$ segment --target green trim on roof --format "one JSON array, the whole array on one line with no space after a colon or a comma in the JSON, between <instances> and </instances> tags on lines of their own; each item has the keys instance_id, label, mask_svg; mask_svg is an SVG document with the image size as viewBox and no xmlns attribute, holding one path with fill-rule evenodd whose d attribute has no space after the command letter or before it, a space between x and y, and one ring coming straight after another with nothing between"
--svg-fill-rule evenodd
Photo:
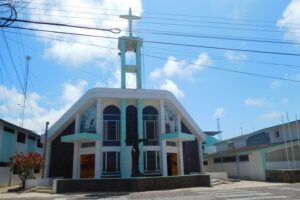
<instances>
[{"instance_id":1,"label":"green trim on roof","mask_svg":"<svg viewBox=\"0 0 300 200\"><path fill-rule=\"evenodd\" d=\"M161 140L175 140L177 139L187 141L193 141L195 140L195 136L190 134L179 132L181 133L177 132L179 133L170 133L162 134L161 138L163 139Z\"/></svg>"},{"instance_id":2,"label":"green trim on roof","mask_svg":"<svg viewBox=\"0 0 300 200\"><path fill-rule=\"evenodd\" d=\"M66 136L62 136L61 138L61 142L75 142L85 140L95 141L100 140L102 139L100 134L86 133L77 133L75 134L68 135Z\"/></svg>"}]
</instances>

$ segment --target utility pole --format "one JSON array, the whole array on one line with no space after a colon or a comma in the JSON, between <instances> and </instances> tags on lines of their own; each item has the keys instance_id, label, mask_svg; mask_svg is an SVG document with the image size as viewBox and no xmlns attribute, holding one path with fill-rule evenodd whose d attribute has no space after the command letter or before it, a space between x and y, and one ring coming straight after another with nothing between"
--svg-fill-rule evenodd
<instances>
[{"instance_id":1,"label":"utility pole","mask_svg":"<svg viewBox=\"0 0 300 200\"><path fill-rule=\"evenodd\" d=\"M25 106L27 95L27 87L28 83L29 67L29 61L31 60L31 56L26 56L26 64L25 69L24 84L23 97L23 101L21 107L21 114L20 118L21 122L21 127L23 127L24 115Z\"/></svg>"},{"instance_id":2,"label":"utility pole","mask_svg":"<svg viewBox=\"0 0 300 200\"><path fill-rule=\"evenodd\" d=\"M286 155L288 163L288 168L290 169L291 168L290 165L289 155L287 143L286 138L284 124L284 120L282 114L281 116L282 124L282 128L284 140L285 146Z\"/></svg>"},{"instance_id":3,"label":"utility pole","mask_svg":"<svg viewBox=\"0 0 300 200\"><path fill-rule=\"evenodd\" d=\"M287 118L288 127L290 139L290 143L292 152L292 156L294 167L295 169L296 167L295 156L294 152L293 141L291 131L289 117L288 112L286 112Z\"/></svg>"},{"instance_id":4,"label":"utility pole","mask_svg":"<svg viewBox=\"0 0 300 200\"><path fill-rule=\"evenodd\" d=\"M43 155L44 163L46 159L47 144L48 130L49 122L46 122L46 127L45 132L44 141L43 148L44 146ZM42 174L42 178L44 178L45 166L46 168L45 164L43 167Z\"/></svg>"}]
</instances>

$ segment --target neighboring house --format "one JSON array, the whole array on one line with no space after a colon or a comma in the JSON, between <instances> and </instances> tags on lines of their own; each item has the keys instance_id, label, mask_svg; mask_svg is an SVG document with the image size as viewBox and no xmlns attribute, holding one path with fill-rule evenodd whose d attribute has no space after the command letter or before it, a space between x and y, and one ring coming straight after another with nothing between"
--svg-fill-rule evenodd
<instances>
[{"instance_id":1,"label":"neighboring house","mask_svg":"<svg viewBox=\"0 0 300 200\"><path fill-rule=\"evenodd\" d=\"M211 154L205 155L204 160L204 170L208 172L225 171L228 173L229 177L246 179L257 180L265 180L265 171L275 169L289 169L300 168L300 120L291 122L262 129L249 134L240 136L223 141L215 144L216 148L216 152Z\"/></svg>"},{"instance_id":2,"label":"neighboring house","mask_svg":"<svg viewBox=\"0 0 300 200\"><path fill-rule=\"evenodd\" d=\"M95 88L88 91L49 129L47 144L46 166L45 177L84 178L93 178L116 177L127 178L132 176L132 155L132 147L136 140L146 140L138 145L139 153L138 157L139 163L138 167L141 173L147 176L167 176L188 174L202 171L202 143L205 139L204 134L195 122L172 93L162 90L142 89L141 48L143 43L142 39L131 35L120 37L118 46L120 51L121 65L121 88ZM135 75L136 87L132 89L127 88L126 75L129 73ZM127 53L135 54L135 63L130 65L126 63Z\"/></svg>"},{"instance_id":3,"label":"neighboring house","mask_svg":"<svg viewBox=\"0 0 300 200\"><path fill-rule=\"evenodd\" d=\"M8 166L10 161L11 157L17 154L23 153L25 154L29 152L36 152L42 155L43 150L43 146L41 142L41 136L31 131L18 126L4 120L0 119L0 186L8 186L10 182L12 186L20 183L19 177L17 175L10 173L10 170ZM39 176L38 172L36 172L36 176Z\"/></svg>"},{"instance_id":4,"label":"neighboring house","mask_svg":"<svg viewBox=\"0 0 300 200\"><path fill-rule=\"evenodd\" d=\"M215 153L216 152L216 148L215 144L219 143L220 141L217 139L216 138L217 135L223 133L220 131L204 131L205 136L206 140L207 141L203 142L203 148L202 146L203 151L203 155Z\"/></svg>"}]
</instances>

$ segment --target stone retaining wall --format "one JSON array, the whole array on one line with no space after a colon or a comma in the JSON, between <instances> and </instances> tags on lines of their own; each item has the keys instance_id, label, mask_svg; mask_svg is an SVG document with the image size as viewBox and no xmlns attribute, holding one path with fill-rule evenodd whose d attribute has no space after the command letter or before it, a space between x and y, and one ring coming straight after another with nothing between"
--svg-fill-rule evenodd
<instances>
[{"instance_id":1,"label":"stone retaining wall","mask_svg":"<svg viewBox=\"0 0 300 200\"><path fill-rule=\"evenodd\" d=\"M285 169L287 170L281 169L283 170L266 170L266 180L272 182L276 182L293 183L300 182L300 169Z\"/></svg>"},{"instance_id":2,"label":"stone retaining wall","mask_svg":"<svg viewBox=\"0 0 300 200\"><path fill-rule=\"evenodd\" d=\"M54 181L53 189L55 193L81 192L133 192L138 191L161 190L174 189L178 188L199 187L211 187L212 185L210 176L205 174L199 175L176 176L170 177L148 177L132 178L122 179L118 178L104 179L59 179Z\"/></svg>"}]
</instances>

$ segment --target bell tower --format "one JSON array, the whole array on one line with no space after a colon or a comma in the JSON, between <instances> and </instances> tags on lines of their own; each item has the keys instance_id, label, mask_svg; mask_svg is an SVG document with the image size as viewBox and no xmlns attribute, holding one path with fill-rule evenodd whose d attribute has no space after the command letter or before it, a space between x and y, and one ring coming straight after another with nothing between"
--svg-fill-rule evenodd
<instances>
[{"instance_id":1,"label":"bell tower","mask_svg":"<svg viewBox=\"0 0 300 200\"><path fill-rule=\"evenodd\" d=\"M127 73L131 73L135 74L136 82L136 89L141 89L142 87L142 82L141 61L141 50L143 42L141 38L133 36L132 29L132 21L141 19L141 17L132 15L132 11L130 7L129 10L129 14L127 15L121 15L118 17L129 20L128 21L128 28L129 36L125 36L119 37L118 42L118 47L120 51L121 63L121 88L123 89L127 89L126 76ZM128 62L126 58L126 52L133 52L135 55L135 63L133 64L128 64Z\"/></svg>"}]
</instances>

